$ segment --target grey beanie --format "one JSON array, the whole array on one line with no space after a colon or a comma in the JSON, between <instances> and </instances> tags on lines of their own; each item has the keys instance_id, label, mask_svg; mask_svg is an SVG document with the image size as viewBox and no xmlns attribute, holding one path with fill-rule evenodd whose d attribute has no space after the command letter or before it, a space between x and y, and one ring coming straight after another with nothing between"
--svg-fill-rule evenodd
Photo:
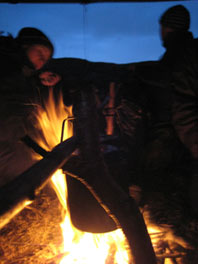
<instances>
[{"instance_id":1,"label":"grey beanie","mask_svg":"<svg viewBox=\"0 0 198 264\"><path fill-rule=\"evenodd\" d=\"M159 21L161 25L177 30L188 30L190 25L190 14L188 10L182 5L177 5L170 8L164 12Z\"/></svg>"}]
</instances>

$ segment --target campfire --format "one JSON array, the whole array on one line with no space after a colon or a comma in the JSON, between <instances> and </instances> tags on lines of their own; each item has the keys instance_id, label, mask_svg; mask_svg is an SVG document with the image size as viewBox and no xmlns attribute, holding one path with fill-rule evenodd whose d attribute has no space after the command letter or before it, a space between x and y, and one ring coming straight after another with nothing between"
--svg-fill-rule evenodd
<instances>
[{"instance_id":1,"label":"campfire","mask_svg":"<svg viewBox=\"0 0 198 264\"><path fill-rule=\"evenodd\" d=\"M42 241L36 241L36 244L32 243L33 247L37 248L37 252L31 254L35 256L40 254L38 252L45 248L45 254L37 260L32 262L28 259L28 263L59 264L71 264L75 263L84 264L94 263L101 264L124 264L133 263L131 252L130 235L125 230L122 225L117 224L117 219L115 219L116 228L110 232L100 233L85 232L77 228L73 225L68 204L68 191L66 179L67 170L57 169L53 175L49 183L40 191L40 195L34 202L28 206L7 225L2 229L1 236L7 233L10 238L10 230L14 230L16 223L19 219L23 219L23 223L26 222L30 212L40 219L43 217L38 210L39 206L44 208L44 215L50 208L54 211L47 212L52 216L49 220L53 222L53 237L56 236L54 231L58 230L53 247L50 241L49 245L43 245ZM50 91L48 100L43 107L38 106L35 117L37 121L35 129L36 133L31 134L33 140L44 152L49 153L60 143L73 136L72 107L65 107L62 96L60 95L59 105L55 103L52 90ZM181 263L183 262L176 262L181 260L185 254L184 250L177 251L173 250L168 242L167 235L169 231L169 227L159 227L151 224L146 210L142 212L149 233L156 257L156 262L155 261L151 252L151 259L148 263L158 263L162 264ZM16 263L27 263L28 252L23 252L22 256L19 259L15 256ZM0 257L1 263L9 263L4 258L7 249L4 247L0 247ZM34 151L33 159L39 160L43 157ZM45 223L44 228L49 237L51 231L47 230L46 226L52 223ZM19 247L16 240L12 238L12 242L16 248ZM71 153L73 157L78 156L78 149ZM145 241L145 231L141 232L143 241ZM31 236L37 233L37 227L35 227ZM147 262L140 263L135 260L135 264L143 264ZM101 202L96 194L96 198L100 204ZM25 239L24 244L30 244ZM87 185L90 192L93 190ZM56 193L52 192L51 185ZM141 253L139 254L144 254L144 247ZM50 200L48 196L54 197ZM48 205L44 205L47 200ZM68 177L72 176L71 172ZM134 236L139 237L136 233ZM26 229L28 224L25 224Z\"/></svg>"},{"instance_id":2,"label":"campfire","mask_svg":"<svg viewBox=\"0 0 198 264\"><path fill-rule=\"evenodd\" d=\"M72 225L69 209L67 205L67 187L65 174L61 170L57 170L51 179L53 185L63 209L64 214L64 218L61 224L62 232L64 240L63 241L63 249L62 253L64 257L60 262L60 264L78 263L83 264L94 263L103 264L112 263L125 264L129 263L128 245L121 229L118 229L112 232L101 234L94 234L80 231ZM60 96L59 104L56 106L53 96L52 90L50 90L49 97L44 108L38 108L36 115L39 125L38 130L42 131L44 138L35 138L35 141L43 148L48 151L52 150L59 142L65 140L73 135L72 117L72 107L64 107L63 99L61 95Z\"/></svg>"}]
</instances>

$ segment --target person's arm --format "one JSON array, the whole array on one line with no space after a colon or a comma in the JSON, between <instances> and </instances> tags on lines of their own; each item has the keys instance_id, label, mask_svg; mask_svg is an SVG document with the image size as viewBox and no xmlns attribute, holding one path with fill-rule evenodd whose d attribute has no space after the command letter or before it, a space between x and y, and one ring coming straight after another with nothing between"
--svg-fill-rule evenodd
<instances>
[{"instance_id":1,"label":"person's arm","mask_svg":"<svg viewBox=\"0 0 198 264\"><path fill-rule=\"evenodd\" d=\"M180 139L190 152L194 160L198 160L198 76L192 64L186 62L185 66L183 70L174 74L173 91L173 124L177 134Z\"/></svg>"},{"instance_id":2,"label":"person's arm","mask_svg":"<svg viewBox=\"0 0 198 264\"><path fill-rule=\"evenodd\" d=\"M174 72L173 90L173 124L177 134L190 153L192 158L191 160L191 164L189 164L190 175L186 176L188 177L190 176L189 195L191 209L194 214L198 215L198 156L198 59L195 52L192 56L192 48L187 55L191 54L191 56L185 56L182 66L182 70L175 73Z\"/></svg>"}]
</instances>

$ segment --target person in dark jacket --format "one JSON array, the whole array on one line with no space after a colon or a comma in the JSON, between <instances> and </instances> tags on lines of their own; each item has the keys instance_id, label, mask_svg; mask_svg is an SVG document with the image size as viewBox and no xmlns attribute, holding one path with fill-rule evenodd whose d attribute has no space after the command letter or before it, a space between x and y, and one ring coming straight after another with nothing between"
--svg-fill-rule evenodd
<instances>
[{"instance_id":1,"label":"person in dark jacket","mask_svg":"<svg viewBox=\"0 0 198 264\"><path fill-rule=\"evenodd\" d=\"M187 171L184 165L186 165L188 160L188 155L185 147L180 140L175 125L172 121L172 107L173 91L176 73L179 71L185 83L185 75L183 75L183 59L186 47L193 39L192 33L188 31L190 23L190 16L188 11L183 5L178 5L170 8L160 17L161 35L163 45L166 50L164 54L160 60L145 67L137 66L136 73L140 78L141 90L146 99L146 109L148 113L148 136L147 141L143 149L138 166L137 180L144 193L157 192L167 194L175 194L180 189L182 193L186 185Z\"/></svg>"},{"instance_id":2,"label":"person in dark jacket","mask_svg":"<svg viewBox=\"0 0 198 264\"><path fill-rule=\"evenodd\" d=\"M0 36L0 63L1 67L0 76L0 185L4 184L29 167L32 161L29 151L20 140L27 132L27 128L31 112L34 107L34 103L38 101L39 99L37 72L39 70L49 61L53 54L53 45L46 35L37 28L25 27L20 30L16 38L14 38L10 35L6 36Z\"/></svg>"},{"instance_id":3,"label":"person in dark jacket","mask_svg":"<svg viewBox=\"0 0 198 264\"><path fill-rule=\"evenodd\" d=\"M0 76L1 78L5 75L18 71L19 74L20 70L25 75L36 70L41 69L52 56L54 48L51 42L43 32L38 29L29 27L25 27L20 30L16 38L13 38L12 35L4 36L0 36L0 44L1 70Z\"/></svg>"},{"instance_id":4,"label":"person in dark jacket","mask_svg":"<svg viewBox=\"0 0 198 264\"><path fill-rule=\"evenodd\" d=\"M166 49L166 52L162 58L162 62L172 73L173 104L172 105L172 122L177 135L185 147L187 156L187 160L186 165L189 169L188 173L189 175L189 190L190 204L192 211L198 215L198 135L198 39L195 39L193 35L189 30L190 22L190 15L187 9L181 5L177 5L167 10L160 19L163 44Z\"/></svg>"}]
</instances>

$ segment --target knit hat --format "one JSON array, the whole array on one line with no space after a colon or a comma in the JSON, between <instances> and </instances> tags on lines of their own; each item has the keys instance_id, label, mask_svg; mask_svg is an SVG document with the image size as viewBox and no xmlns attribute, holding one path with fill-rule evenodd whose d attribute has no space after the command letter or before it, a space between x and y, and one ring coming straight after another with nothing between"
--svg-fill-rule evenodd
<instances>
[{"instance_id":1,"label":"knit hat","mask_svg":"<svg viewBox=\"0 0 198 264\"><path fill-rule=\"evenodd\" d=\"M29 45L40 44L49 47L52 51L52 55L54 50L52 43L51 42L45 34L39 30L35 28L29 27L25 27L20 30L16 39L19 44L22 45Z\"/></svg>"},{"instance_id":2,"label":"knit hat","mask_svg":"<svg viewBox=\"0 0 198 264\"><path fill-rule=\"evenodd\" d=\"M166 10L162 16L161 15L160 21L159 21L161 25L177 30L188 30L190 25L190 14L188 10L182 5L176 5Z\"/></svg>"}]
</instances>

